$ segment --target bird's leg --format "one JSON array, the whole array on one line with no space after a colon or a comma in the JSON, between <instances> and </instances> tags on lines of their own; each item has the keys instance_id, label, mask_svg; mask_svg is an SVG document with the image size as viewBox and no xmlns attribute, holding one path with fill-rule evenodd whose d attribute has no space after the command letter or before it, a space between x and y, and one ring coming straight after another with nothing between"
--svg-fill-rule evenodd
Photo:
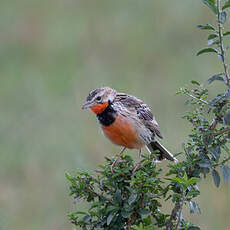
<instances>
[{"instance_id":1,"label":"bird's leg","mask_svg":"<svg viewBox=\"0 0 230 230\"><path fill-rule=\"evenodd\" d=\"M135 166L132 173L135 173L137 169L139 169L141 165L142 155L142 151L140 148L139 153L139 157L138 162Z\"/></svg>"},{"instance_id":2,"label":"bird's leg","mask_svg":"<svg viewBox=\"0 0 230 230\"><path fill-rule=\"evenodd\" d=\"M123 152L125 151L126 147L123 147L119 154L114 161L111 166L111 171L113 174L113 169L115 165L116 165L120 158Z\"/></svg>"}]
</instances>

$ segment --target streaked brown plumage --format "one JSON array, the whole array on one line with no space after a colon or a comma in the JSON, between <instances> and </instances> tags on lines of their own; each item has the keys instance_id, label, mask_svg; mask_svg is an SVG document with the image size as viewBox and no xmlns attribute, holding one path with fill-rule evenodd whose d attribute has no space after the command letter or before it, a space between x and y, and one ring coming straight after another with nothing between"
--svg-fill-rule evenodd
<instances>
[{"instance_id":1,"label":"streaked brown plumage","mask_svg":"<svg viewBox=\"0 0 230 230\"><path fill-rule=\"evenodd\" d=\"M118 161L125 148L135 149L139 149L139 161L134 170L135 171L140 165L142 148L146 146L150 152L157 150L156 160L160 160L167 159L175 162L177 161L170 152L159 143L156 137L162 138L158 124L149 107L139 99L133 96L123 93L116 92L115 90L108 87L101 87L90 92L86 102L82 107L84 109L89 108L96 114L102 130L106 137L107 137L114 143L124 147L110 168L113 172L113 168Z\"/></svg>"}]
</instances>

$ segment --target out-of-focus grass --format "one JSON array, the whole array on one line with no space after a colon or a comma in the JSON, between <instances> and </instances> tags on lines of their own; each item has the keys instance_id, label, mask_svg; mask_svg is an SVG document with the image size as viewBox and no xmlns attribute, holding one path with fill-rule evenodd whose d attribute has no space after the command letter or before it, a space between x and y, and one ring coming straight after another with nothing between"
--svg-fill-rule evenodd
<instances>
[{"instance_id":1,"label":"out-of-focus grass","mask_svg":"<svg viewBox=\"0 0 230 230\"><path fill-rule=\"evenodd\" d=\"M82 111L80 107L90 90L102 85L107 85L140 97L151 106L161 128L166 146L174 152L180 152L181 142L185 139L189 126L180 118L185 110L182 98L174 97L177 88L187 83L192 79L204 81L208 75L215 72L220 66L217 60L211 57L195 57L195 53L204 43L205 33L199 32L194 26L198 24L210 22L211 16L199 1L181 1L177 0L153 1L123 0L110 1L106 0L98 1L82 0L34 1L22 0L20 1L2 1L0 6L0 166L0 229L35 230L40 229L55 230L72 228L67 219L66 213L74 208L68 195L68 185L64 177L64 172L74 169L84 169L93 170L103 162L103 157L118 152L119 148L109 143L100 133L95 117L86 111ZM205 180L202 185L201 208L204 210L202 216L194 217L204 229L228 229L230 222L228 216L230 204L227 186L223 185L218 189ZM129 152L135 154L135 150Z\"/></svg>"}]
</instances>

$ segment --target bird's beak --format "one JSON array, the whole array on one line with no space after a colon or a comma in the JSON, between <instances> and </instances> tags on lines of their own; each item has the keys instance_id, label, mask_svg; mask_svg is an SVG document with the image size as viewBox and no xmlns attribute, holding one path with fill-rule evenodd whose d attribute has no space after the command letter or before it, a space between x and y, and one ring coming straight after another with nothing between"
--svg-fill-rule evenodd
<instances>
[{"instance_id":1,"label":"bird's beak","mask_svg":"<svg viewBox=\"0 0 230 230\"><path fill-rule=\"evenodd\" d=\"M93 103L91 102L86 102L86 103L82 105L82 109L86 109L92 106Z\"/></svg>"}]
</instances>

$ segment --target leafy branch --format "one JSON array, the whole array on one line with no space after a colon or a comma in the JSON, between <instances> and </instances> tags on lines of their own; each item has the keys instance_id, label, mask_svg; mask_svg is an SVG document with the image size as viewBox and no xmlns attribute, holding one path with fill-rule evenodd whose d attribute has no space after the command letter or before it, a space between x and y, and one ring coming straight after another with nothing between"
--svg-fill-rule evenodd
<instances>
[{"instance_id":1,"label":"leafy branch","mask_svg":"<svg viewBox=\"0 0 230 230\"><path fill-rule=\"evenodd\" d=\"M218 30L219 43L220 51L220 56L223 64L226 81L226 85L227 83L228 87L230 87L229 82L230 81L229 77L228 68L226 62L226 56L223 41L223 25L226 21L227 14L226 12L221 10L221 0L217 0L217 12Z\"/></svg>"}]
</instances>

